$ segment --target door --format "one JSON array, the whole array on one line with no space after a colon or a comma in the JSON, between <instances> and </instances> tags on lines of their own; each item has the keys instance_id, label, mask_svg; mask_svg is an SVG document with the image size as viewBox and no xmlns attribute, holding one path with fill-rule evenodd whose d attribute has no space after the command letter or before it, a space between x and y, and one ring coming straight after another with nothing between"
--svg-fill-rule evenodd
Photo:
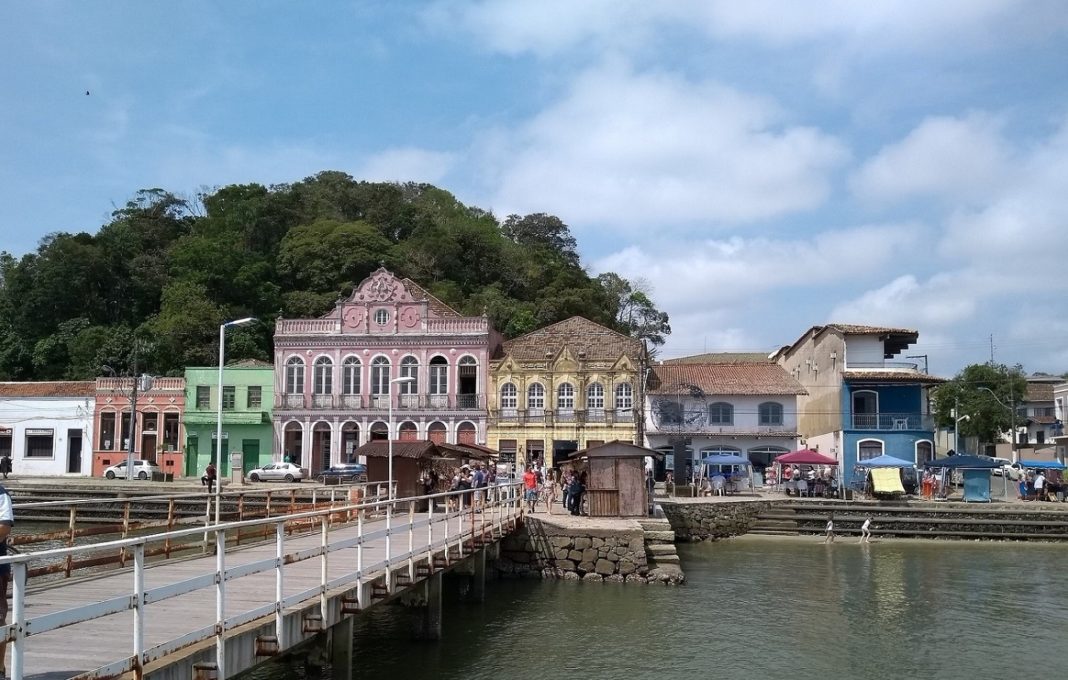
<instances>
[{"instance_id":1,"label":"door","mask_svg":"<svg viewBox=\"0 0 1068 680\"><path fill-rule=\"evenodd\" d=\"M69 429L67 432L68 450L67 473L81 473L82 442L82 430L78 429Z\"/></svg>"},{"instance_id":2,"label":"door","mask_svg":"<svg viewBox=\"0 0 1068 680\"><path fill-rule=\"evenodd\" d=\"M258 439L242 439L243 470L246 476L250 470L257 468L259 465L259 445L260 443Z\"/></svg>"}]
</instances>

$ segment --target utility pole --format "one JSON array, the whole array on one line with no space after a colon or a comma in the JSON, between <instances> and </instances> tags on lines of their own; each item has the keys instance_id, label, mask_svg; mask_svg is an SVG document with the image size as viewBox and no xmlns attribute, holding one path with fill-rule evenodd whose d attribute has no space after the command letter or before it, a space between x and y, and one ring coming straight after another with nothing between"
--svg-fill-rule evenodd
<instances>
[{"instance_id":1,"label":"utility pole","mask_svg":"<svg viewBox=\"0 0 1068 680\"><path fill-rule=\"evenodd\" d=\"M1019 462L1017 443L1018 437L1016 427L1016 404L1014 392L1014 386L1012 381L1010 381L1010 390L1011 420L1012 438L1011 449L1013 461L1014 463Z\"/></svg>"},{"instance_id":2,"label":"utility pole","mask_svg":"<svg viewBox=\"0 0 1068 680\"><path fill-rule=\"evenodd\" d=\"M127 480L134 480L134 460L135 444L138 386L139 381L138 372L138 347L135 339L133 351L132 380L132 387L130 403L131 413L129 436L127 451Z\"/></svg>"}]
</instances>

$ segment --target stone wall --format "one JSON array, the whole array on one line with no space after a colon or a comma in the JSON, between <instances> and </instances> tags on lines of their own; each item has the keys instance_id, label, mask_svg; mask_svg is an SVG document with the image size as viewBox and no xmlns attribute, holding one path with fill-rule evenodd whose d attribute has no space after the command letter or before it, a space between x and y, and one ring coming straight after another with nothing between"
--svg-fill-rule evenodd
<instances>
[{"instance_id":1,"label":"stone wall","mask_svg":"<svg viewBox=\"0 0 1068 680\"><path fill-rule=\"evenodd\" d=\"M501 542L499 556L493 566L500 575L506 577L551 578L574 580L622 582L646 582L649 569L645 548L643 531L636 521L614 520L611 527L602 524L583 526L570 525L564 526L527 515L519 529Z\"/></svg>"},{"instance_id":2,"label":"stone wall","mask_svg":"<svg viewBox=\"0 0 1068 680\"><path fill-rule=\"evenodd\" d=\"M773 501L747 501L713 502L697 499L681 499L675 500L659 499L659 503L679 541L695 541L712 540L745 534L756 519L757 515L772 505Z\"/></svg>"}]
</instances>

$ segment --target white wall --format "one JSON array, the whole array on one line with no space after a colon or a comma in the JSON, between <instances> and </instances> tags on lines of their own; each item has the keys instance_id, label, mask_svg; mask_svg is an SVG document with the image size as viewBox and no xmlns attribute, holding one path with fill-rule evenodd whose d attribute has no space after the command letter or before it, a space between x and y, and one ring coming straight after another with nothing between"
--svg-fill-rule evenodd
<instances>
[{"instance_id":1,"label":"white wall","mask_svg":"<svg viewBox=\"0 0 1068 680\"><path fill-rule=\"evenodd\" d=\"M93 400L88 398L13 398L0 400L0 427L12 428L12 455L13 475L40 475L51 476L68 474L68 430L76 429L82 432L81 475L91 475L93 436ZM49 430L53 430L53 448L51 458L25 458L27 430Z\"/></svg>"},{"instance_id":2,"label":"white wall","mask_svg":"<svg viewBox=\"0 0 1068 680\"><path fill-rule=\"evenodd\" d=\"M846 348L846 362L847 366L859 363L883 363L885 350L883 342L876 335L848 335L845 340Z\"/></svg>"},{"instance_id":3,"label":"white wall","mask_svg":"<svg viewBox=\"0 0 1068 680\"><path fill-rule=\"evenodd\" d=\"M716 431L719 426L707 424L708 407L714 403L723 402L731 404L734 409L733 426L723 426L723 432L736 431L755 432L759 430L759 405L766 402L777 402L783 406L783 419L782 428L786 430L797 430L797 397L793 395L711 395L699 400L686 397L682 398L683 407L686 413L696 410L703 411L704 417L696 425L708 431ZM645 412L646 430L650 435L661 431L656 421L654 410L656 401L661 400L678 401L677 397L665 395L647 395ZM670 434L678 430L678 425L664 425L662 431Z\"/></svg>"}]
</instances>

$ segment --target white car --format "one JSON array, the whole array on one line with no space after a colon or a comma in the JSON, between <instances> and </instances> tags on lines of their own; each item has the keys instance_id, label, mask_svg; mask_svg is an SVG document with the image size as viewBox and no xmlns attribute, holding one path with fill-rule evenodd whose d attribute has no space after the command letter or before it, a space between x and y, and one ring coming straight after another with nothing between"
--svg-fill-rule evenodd
<instances>
[{"instance_id":1,"label":"white car","mask_svg":"<svg viewBox=\"0 0 1068 680\"><path fill-rule=\"evenodd\" d=\"M154 462L139 459L133 461L133 476L135 479L144 480L151 478L153 474L161 472L161 470ZM127 479L127 464L125 460L118 464L106 468L104 472L104 477L110 480L117 479Z\"/></svg>"},{"instance_id":2,"label":"white car","mask_svg":"<svg viewBox=\"0 0 1068 680\"><path fill-rule=\"evenodd\" d=\"M307 468L302 468L292 463L275 463L266 465L250 470L248 474L249 480L253 482L266 481L274 481L297 482L310 477Z\"/></svg>"}]
</instances>

